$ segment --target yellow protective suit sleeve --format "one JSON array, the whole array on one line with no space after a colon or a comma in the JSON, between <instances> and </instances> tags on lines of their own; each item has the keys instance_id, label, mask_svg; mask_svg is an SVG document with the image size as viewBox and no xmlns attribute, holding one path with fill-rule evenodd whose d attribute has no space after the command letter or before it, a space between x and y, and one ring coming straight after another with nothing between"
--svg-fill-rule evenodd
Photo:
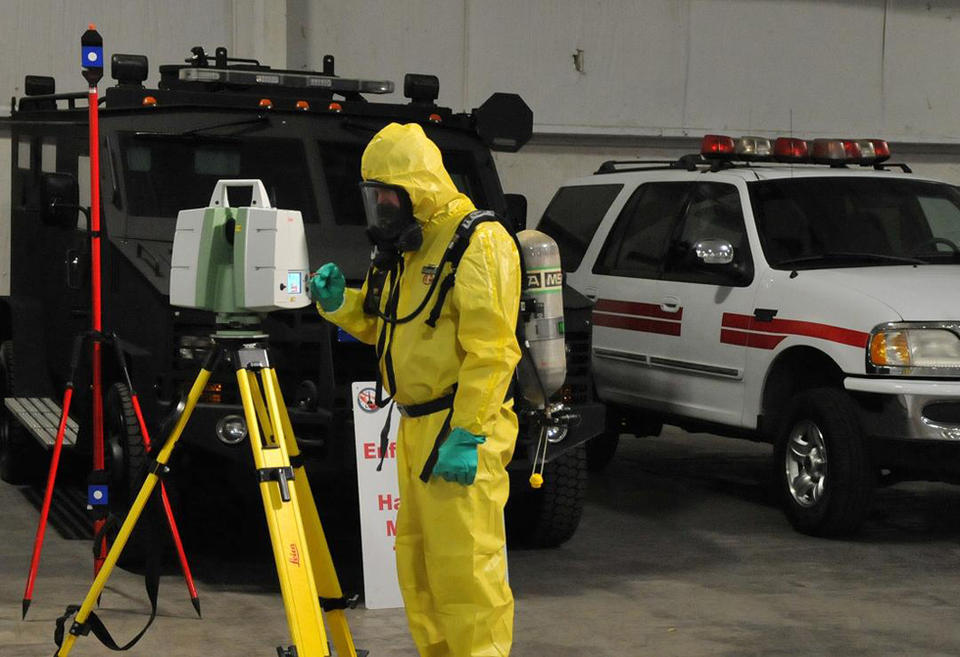
<instances>
[{"instance_id":1,"label":"yellow protective suit sleeve","mask_svg":"<svg viewBox=\"0 0 960 657\"><path fill-rule=\"evenodd\" d=\"M367 288L366 280L360 289L348 288L344 289L344 302L336 311L328 312L324 311L318 302L315 305L320 315L342 328L348 333L361 342L370 345L375 344L378 336L377 332L378 322L375 316L364 313L363 304Z\"/></svg>"},{"instance_id":2,"label":"yellow protective suit sleeve","mask_svg":"<svg viewBox=\"0 0 960 657\"><path fill-rule=\"evenodd\" d=\"M459 265L452 298L459 315L457 342L464 355L460 366L451 426L460 427L476 435L490 436L521 354L516 337L516 326L520 297L520 275L519 256L513 239L499 223L487 222L477 228Z\"/></svg>"}]
</instances>

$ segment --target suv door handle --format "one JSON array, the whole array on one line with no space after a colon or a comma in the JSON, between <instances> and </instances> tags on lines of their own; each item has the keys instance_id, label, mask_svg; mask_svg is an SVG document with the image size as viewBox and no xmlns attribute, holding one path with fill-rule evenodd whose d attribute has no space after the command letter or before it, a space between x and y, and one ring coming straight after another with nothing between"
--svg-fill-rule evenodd
<instances>
[{"instance_id":1,"label":"suv door handle","mask_svg":"<svg viewBox=\"0 0 960 657\"><path fill-rule=\"evenodd\" d=\"M680 309L680 300L675 297L665 297L660 304L660 309L665 312L674 313L678 312Z\"/></svg>"}]
</instances>

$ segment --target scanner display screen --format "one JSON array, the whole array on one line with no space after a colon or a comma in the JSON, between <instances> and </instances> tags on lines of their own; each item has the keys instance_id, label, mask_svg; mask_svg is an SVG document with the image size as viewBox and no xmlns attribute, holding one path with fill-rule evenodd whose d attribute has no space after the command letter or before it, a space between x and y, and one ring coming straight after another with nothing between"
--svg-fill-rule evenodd
<instances>
[{"instance_id":1,"label":"scanner display screen","mask_svg":"<svg viewBox=\"0 0 960 657\"><path fill-rule=\"evenodd\" d=\"M287 293L293 295L297 295L302 293L302 272L296 271L297 272L292 271L288 272L287 281Z\"/></svg>"}]
</instances>

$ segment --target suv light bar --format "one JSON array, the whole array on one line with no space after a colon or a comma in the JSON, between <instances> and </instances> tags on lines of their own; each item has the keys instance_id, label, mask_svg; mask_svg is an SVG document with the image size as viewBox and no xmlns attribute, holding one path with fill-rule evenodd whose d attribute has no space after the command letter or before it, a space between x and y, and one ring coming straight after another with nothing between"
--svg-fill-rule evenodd
<instances>
[{"instance_id":1,"label":"suv light bar","mask_svg":"<svg viewBox=\"0 0 960 657\"><path fill-rule=\"evenodd\" d=\"M258 85L269 84L290 87L322 89L338 93L358 93L385 94L394 92L394 82L386 81L341 78L312 74L305 74L284 72L252 71L233 69L199 68L180 68L179 73L179 80L191 82L217 82L241 85Z\"/></svg>"},{"instance_id":2,"label":"suv light bar","mask_svg":"<svg viewBox=\"0 0 960 657\"><path fill-rule=\"evenodd\" d=\"M848 139L814 139L811 143L801 139L783 137L777 138L772 147L770 140L765 138L748 136L737 138L721 135L710 134L703 137L700 154L705 158L713 160L774 161L792 163L805 163L828 164L836 166L849 164L872 165L880 163L890 158L890 148L886 141L875 139L858 140Z\"/></svg>"}]
</instances>

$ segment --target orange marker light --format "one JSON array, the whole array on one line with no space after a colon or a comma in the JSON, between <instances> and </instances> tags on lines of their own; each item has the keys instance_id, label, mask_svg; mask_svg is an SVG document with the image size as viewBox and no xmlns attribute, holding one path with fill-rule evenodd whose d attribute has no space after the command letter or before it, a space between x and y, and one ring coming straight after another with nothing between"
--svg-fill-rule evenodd
<instances>
[{"instance_id":1,"label":"orange marker light","mask_svg":"<svg viewBox=\"0 0 960 657\"><path fill-rule=\"evenodd\" d=\"M145 96L142 100L142 105L145 107L157 107L157 99L152 96Z\"/></svg>"},{"instance_id":2,"label":"orange marker light","mask_svg":"<svg viewBox=\"0 0 960 657\"><path fill-rule=\"evenodd\" d=\"M308 101L302 100L298 100L295 105L296 109L304 111L309 110L310 106Z\"/></svg>"},{"instance_id":3,"label":"orange marker light","mask_svg":"<svg viewBox=\"0 0 960 657\"><path fill-rule=\"evenodd\" d=\"M431 122L436 123L440 123L442 122L442 118L439 114L435 113L431 113L428 118Z\"/></svg>"},{"instance_id":4,"label":"orange marker light","mask_svg":"<svg viewBox=\"0 0 960 657\"><path fill-rule=\"evenodd\" d=\"M259 107L266 109L271 109L273 106L272 100L268 98L262 98L259 102Z\"/></svg>"},{"instance_id":5,"label":"orange marker light","mask_svg":"<svg viewBox=\"0 0 960 657\"><path fill-rule=\"evenodd\" d=\"M327 110L331 111L336 112L341 112L343 108L341 104L337 102L331 102L328 106Z\"/></svg>"}]
</instances>

